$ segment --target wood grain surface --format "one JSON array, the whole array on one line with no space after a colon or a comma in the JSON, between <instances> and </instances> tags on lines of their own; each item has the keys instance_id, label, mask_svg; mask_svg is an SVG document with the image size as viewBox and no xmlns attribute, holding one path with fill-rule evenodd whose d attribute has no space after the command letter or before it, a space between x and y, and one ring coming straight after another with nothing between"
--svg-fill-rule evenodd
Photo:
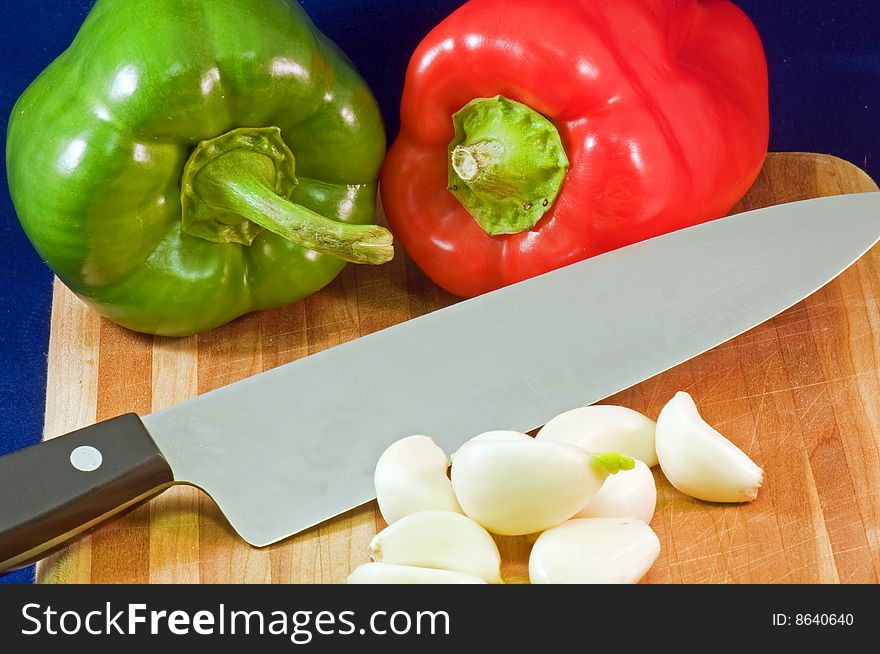
<instances>
[{"instance_id":1,"label":"wood grain surface","mask_svg":"<svg viewBox=\"0 0 880 654\"><path fill-rule=\"evenodd\" d=\"M658 508L653 523L662 543L662 554L647 578L647 582L877 582L880 575L880 248L876 248L854 267L804 302L742 336L664 374L606 400L656 416L663 405L678 389L692 393L705 418L766 468L766 482L756 502L741 506L710 505L693 500L672 489L657 468ZM145 414L334 345L451 304L456 300L433 286L407 258L399 255L393 263L377 268L351 266L326 290L284 309L250 315L214 332L182 340L147 337L123 330L89 310L57 281L54 292L45 431L48 438L130 410ZM350 569L368 560L368 540L384 525L373 503L267 549L253 549L237 538L209 497L192 488L177 487L39 564L38 581L51 583L126 582L343 582ZM759 179L737 211L819 196L878 189L860 169L827 155L771 154ZM525 539L499 538L507 581L525 581L529 546Z\"/></svg>"}]
</instances>

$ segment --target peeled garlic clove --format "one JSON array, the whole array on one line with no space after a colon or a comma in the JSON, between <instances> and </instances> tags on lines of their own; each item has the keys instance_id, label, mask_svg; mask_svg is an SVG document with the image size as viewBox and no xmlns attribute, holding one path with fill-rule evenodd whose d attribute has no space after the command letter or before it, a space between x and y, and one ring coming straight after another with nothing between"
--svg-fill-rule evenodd
<instances>
[{"instance_id":1,"label":"peeled garlic clove","mask_svg":"<svg viewBox=\"0 0 880 654\"><path fill-rule=\"evenodd\" d=\"M390 524L409 514L424 510L435 509L462 513L447 473L449 462L445 453L427 436L416 435L399 440L387 448L377 463L374 479L376 493L380 511L386 522Z\"/></svg>"},{"instance_id":2,"label":"peeled garlic clove","mask_svg":"<svg viewBox=\"0 0 880 654\"><path fill-rule=\"evenodd\" d=\"M629 518L591 518L571 520L544 532L537 540L531 552L529 562L529 575L532 584L635 584L644 576L657 559L660 551L659 539L650 527L641 520Z\"/></svg>"},{"instance_id":3,"label":"peeled garlic clove","mask_svg":"<svg viewBox=\"0 0 880 654\"><path fill-rule=\"evenodd\" d=\"M763 470L758 466L742 451L705 422L700 416L691 395L680 391L662 410L657 422L656 445L661 469L673 486L682 492L698 499L714 502L745 502L754 500L763 481Z\"/></svg>"},{"instance_id":4,"label":"peeled garlic clove","mask_svg":"<svg viewBox=\"0 0 880 654\"><path fill-rule=\"evenodd\" d=\"M520 432L508 430L493 430L495 431L484 432L472 438L466 442L481 441L516 440L533 440L533 438L527 434ZM451 461L454 462L457 452L456 450L450 457Z\"/></svg>"},{"instance_id":5,"label":"peeled garlic clove","mask_svg":"<svg viewBox=\"0 0 880 654\"><path fill-rule=\"evenodd\" d=\"M658 461L655 449L655 431L656 423L643 415L626 407L596 405L571 410L552 419L536 435L537 440L548 440L568 443L593 452L606 451L615 451L640 460L650 467L657 465Z\"/></svg>"},{"instance_id":6,"label":"peeled garlic clove","mask_svg":"<svg viewBox=\"0 0 880 654\"><path fill-rule=\"evenodd\" d=\"M480 578L489 583L501 583L500 567L501 559L497 546L488 532L471 519L458 513L431 510L411 514L400 519L376 535L370 544L370 550L374 561L402 565L449 570Z\"/></svg>"},{"instance_id":7,"label":"peeled garlic clove","mask_svg":"<svg viewBox=\"0 0 880 654\"><path fill-rule=\"evenodd\" d=\"M508 430L495 430L480 434L471 439L471 441L502 440L532 440L532 438L527 434L520 432Z\"/></svg>"},{"instance_id":8,"label":"peeled garlic clove","mask_svg":"<svg viewBox=\"0 0 880 654\"><path fill-rule=\"evenodd\" d=\"M451 473L454 490L465 514L493 533L504 535L522 535L544 530L562 522L577 513L600 488L608 474L633 467L633 460L616 453L592 454L576 446L557 442L520 439L516 440L474 440L467 443L456 453Z\"/></svg>"},{"instance_id":9,"label":"peeled garlic clove","mask_svg":"<svg viewBox=\"0 0 880 654\"><path fill-rule=\"evenodd\" d=\"M652 520L656 506L657 496L655 480L649 467L640 460L635 460L635 467L631 470L622 470L608 477L600 489L574 517L579 518L637 518L649 524Z\"/></svg>"},{"instance_id":10,"label":"peeled garlic clove","mask_svg":"<svg viewBox=\"0 0 880 654\"><path fill-rule=\"evenodd\" d=\"M453 571L373 562L359 566L347 578L347 584L485 584L485 580Z\"/></svg>"}]
</instances>

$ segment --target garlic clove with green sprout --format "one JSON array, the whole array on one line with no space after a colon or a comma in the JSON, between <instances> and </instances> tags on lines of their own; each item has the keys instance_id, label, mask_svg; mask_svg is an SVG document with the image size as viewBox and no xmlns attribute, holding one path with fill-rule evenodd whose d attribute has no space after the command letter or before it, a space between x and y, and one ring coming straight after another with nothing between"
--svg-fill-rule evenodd
<instances>
[{"instance_id":1,"label":"garlic clove with green sprout","mask_svg":"<svg viewBox=\"0 0 880 654\"><path fill-rule=\"evenodd\" d=\"M675 488L692 497L706 501L731 503L746 502L754 500L763 481L763 470L735 445L706 423L701 417L691 395L680 391L663 408L657 422L656 445L661 468L664 474Z\"/></svg>"},{"instance_id":2,"label":"garlic clove with green sprout","mask_svg":"<svg viewBox=\"0 0 880 654\"><path fill-rule=\"evenodd\" d=\"M464 513L491 532L502 535L523 535L545 530L572 517L597 493L608 475L634 467L633 459L616 453L591 453L569 444L531 439L511 440L472 440L460 448L454 458L451 475L453 487Z\"/></svg>"},{"instance_id":3,"label":"garlic clove with green sprout","mask_svg":"<svg viewBox=\"0 0 880 654\"><path fill-rule=\"evenodd\" d=\"M409 514L424 510L434 509L462 513L447 473L449 461L442 449L428 436L414 435L397 441L388 447L380 457L376 466L374 478L376 494L381 514L387 523L391 524Z\"/></svg>"},{"instance_id":4,"label":"garlic clove with green sprout","mask_svg":"<svg viewBox=\"0 0 880 654\"><path fill-rule=\"evenodd\" d=\"M386 563L370 562L357 567L347 578L347 584L486 584L483 579L453 571L437 569L424 568Z\"/></svg>"},{"instance_id":5,"label":"garlic clove with green sprout","mask_svg":"<svg viewBox=\"0 0 880 654\"><path fill-rule=\"evenodd\" d=\"M446 511L429 510L410 514L390 525L374 537L369 547L374 561L409 566L449 570L480 578L489 583L501 583L501 558L497 546L489 533L478 524L464 515Z\"/></svg>"},{"instance_id":6,"label":"garlic clove with green sprout","mask_svg":"<svg viewBox=\"0 0 880 654\"><path fill-rule=\"evenodd\" d=\"M658 462L655 447L655 433L656 423L640 413L625 407L605 405L595 405L575 409L559 415L548 422L537 434L536 439L563 442L578 446L589 451L615 451L640 460L650 467L656 466Z\"/></svg>"},{"instance_id":7,"label":"garlic clove with green sprout","mask_svg":"<svg viewBox=\"0 0 880 654\"><path fill-rule=\"evenodd\" d=\"M634 468L630 470L622 470L608 477L600 489L574 517L579 518L637 518L649 524L653 518L656 506L657 496L656 484L651 470L645 463L636 459Z\"/></svg>"},{"instance_id":8,"label":"garlic clove with green sprout","mask_svg":"<svg viewBox=\"0 0 880 654\"><path fill-rule=\"evenodd\" d=\"M567 521L541 534L533 546L529 561L529 577L532 584L635 584L644 576L656 560L660 552L659 540L651 528L641 520L630 518L588 518Z\"/></svg>"}]
</instances>

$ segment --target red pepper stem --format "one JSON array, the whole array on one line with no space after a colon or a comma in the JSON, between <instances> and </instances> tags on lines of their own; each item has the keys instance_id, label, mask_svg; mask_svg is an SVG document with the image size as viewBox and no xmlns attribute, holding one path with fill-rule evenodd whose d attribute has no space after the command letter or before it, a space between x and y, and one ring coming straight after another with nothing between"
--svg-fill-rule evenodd
<instances>
[{"instance_id":1,"label":"red pepper stem","mask_svg":"<svg viewBox=\"0 0 880 654\"><path fill-rule=\"evenodd\" d=\"M393 236L382 226L349 224L330 219L289 200L296 183L293 155L281 139L278 128L244 128L200 144L187 163L182 182L183 228L187 233L215 242L250 244L265 229L310 250L351 262L366 264L381 264L393 259Z\"/></svg>"},{"instance_id":2,"label":"red pepper stem","mask_svg":"<svg viewBox=\"0 0 880 654\"><path fill-rule=\"evenodd\" d=\"M453 169L460 179L467 183L473 182L482 176L495 165L502 161L502 152L503 146L497 141L492 140L475 143L469 146L461 145L456 146L452 152L451 159Z\"/></svg>"},{"instance_id":3,"label":"red pepper stem","mask_svg":"<svg viewBox=\"0 0 880 654\"><path fill-rule=\"evenodd\" d=\"M569 164L558 130L548 119L529 107L501 96L473 100L454 115L455 137L449 146L448 188L489 235L515 234L532 228L552 206L561 190Z\"/></svg>"}]
</instances>

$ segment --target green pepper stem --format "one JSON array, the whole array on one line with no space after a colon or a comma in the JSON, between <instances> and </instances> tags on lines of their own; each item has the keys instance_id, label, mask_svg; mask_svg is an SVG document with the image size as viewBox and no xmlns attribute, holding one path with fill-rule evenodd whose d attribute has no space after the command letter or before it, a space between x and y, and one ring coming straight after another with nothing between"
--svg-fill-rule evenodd
<instances>
[{"instance_id":1,"label":"green pepper stem","mask_svg":"<svg viewBox=\"0 0 880 654\"><path fill-rule=\"evenodd\" d=\"M262 181L251 176L239 175L234 179L226 181L219 195L226 198L239 215L268 230L308 249L353 263L378 265L389 261L394 257L393 237L390 231L378 225L356 225L343 223L329 219L301 205L286 200L267 187Z\"/></svg>"},{"instance_id":2,"label":"green pepper stem","mask_svg":"<svg viewBox=\"0 0 880 654\"><path fill-rule=\"evenodd\" d=\"M394 254L392 233L381 226L344 223L326 217L290 200L296 184L294 156L282 138L278 127L240 128L199 144L190 157L185 167L181 185L183 231L211 242L250 245L264 229L311 250L354 263L381 264L393 259Z\"/></svg>"}]
</instances>

